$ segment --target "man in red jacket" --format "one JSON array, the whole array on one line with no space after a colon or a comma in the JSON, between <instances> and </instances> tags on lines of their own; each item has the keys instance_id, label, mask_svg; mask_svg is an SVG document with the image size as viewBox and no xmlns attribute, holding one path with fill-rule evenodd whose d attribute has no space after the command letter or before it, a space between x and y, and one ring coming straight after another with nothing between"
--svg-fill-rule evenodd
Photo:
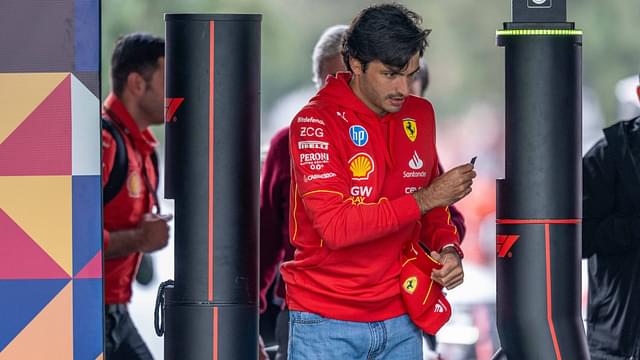
<instances>
[{"instance_id":1,"label":"man in red jacket","mask_svg":"<svg viewBox=\"0 0 640 360\"><path fill-rule=\"evenodd\" d=\"M287 126L273 136L264 162L261 185L260 222L260 310L263 315L267 309L267 294L270 288L279 299L285 299L284 284L277 278L277 268L282 261L293 260L294 249L289 240L289 196L290 182L289 127ZM343 25L336 25L326 29L314 47L312 62L313 80L318 90L324 86L327 76L346 70L341 54L342 38L349 26ZM287 358L288 331L289 316L287 307L283 303L284 308L278 313L275 325L275 339L278 345L276 360ZM410 94L423 97L429 84L429 76L426 64L421 58L420 69L413 78L410 85ZM461 243L464 238L466 230L463 216L455 207L450 206L451 222L456 226ZM427 341L431 350L436 348L435 336L427 334ZM262 353L263 358L267 358L265 353ZM443 167L439 166L441 173ZM267 321L267 325L272 323Z\"/></svg>"},{"instance_id":2,"label":"man in red jacket","mask_svg":"<svg viewBox=\"0 0 640 360\"><path fill-rule=\"evenodd\" d=\"M287 303L290 310L289 359L422 359L422 333L408 318L400 293L401 247L408 241L419 239L432 250L431 255L443 264L442 269L433 271L431 278L448 288L454 288L463 282L459 237L447 207L469 194L475 172L469 163L440 175L435 144L435 126L433 109L427 100L409 95L410 79L419 69L419 58L423 55L429 31L419 28L420 17L399 4L386 4L366 8L355 18L345 36L342 53L348 71L329 78L327 83L293 119L290 129L290 151L292 159L290 238L296 250L293 260L284 264L281 270L287 289Z\"/></svg>"},{"instance_id":3,"label":"man in red jacket","mask_svg":"<svg viewBox=\"0 0 640 360\"><path fill-rule=\"evenodd\" d=\"M112 55L111 66L112 91L104 102L103 116L121 136L125 143L128 166L125 182L113 199L104 205L104 243L105 321L105 356L106 360L123 359L152 359L150 352L134 326L127 310L127 304L131 298L131 287L142 253L158 250L166 246L168 241L170 215L153 214L152 209L158 206L156 192L157 177L151 156L157 143L148 126L163 124L164 74L164 39L147 34L136 33L124 36L117 41ZM103 128L102 135L102 171L103 187L107 184L115 164L117 144L113 135Z\"/></svg>"}]
</instances>

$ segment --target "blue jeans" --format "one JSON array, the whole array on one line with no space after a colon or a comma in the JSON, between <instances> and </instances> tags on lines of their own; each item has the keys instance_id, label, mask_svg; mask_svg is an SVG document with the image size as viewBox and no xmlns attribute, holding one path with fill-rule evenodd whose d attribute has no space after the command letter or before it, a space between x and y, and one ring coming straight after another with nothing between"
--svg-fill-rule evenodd
<instances>
[{"instance_id":1,"label":"blue jeans","mask_svg":"<svg viewBox=\"0 0 640 360\"><path fill-rule=\"evenodd\" d=\"M379 322L355 322L329 319L313 313L294 311L290 311L288 352L290 360L333 360L337 359L346 360L379 360L383 359L394 360L422 360L422 333L411 321L406 315Z\"/></svg>"}]
</instances>

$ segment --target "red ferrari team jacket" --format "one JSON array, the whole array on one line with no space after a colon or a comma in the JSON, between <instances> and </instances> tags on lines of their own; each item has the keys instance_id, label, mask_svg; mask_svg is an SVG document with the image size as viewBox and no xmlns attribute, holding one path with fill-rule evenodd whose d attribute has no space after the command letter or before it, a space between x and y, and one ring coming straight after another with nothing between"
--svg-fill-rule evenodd
<instances>
[{"instance_id":1,"label":"red ferrari team jacket","mask_svg":"<svg viewBox=\"0 0 640 360\"><path fill-rule=\"evenodd\" d=\"M417 201L409 194L426 186L439 174L435 140L435 125L433 108L427 100L412 96L407 97L400 111L380 117L357 98L349 86L350 73L339 73L336 78L330 78L327 84L293 119L290 129L290 150L292 158L292 176L290 212L290 239L296 249L294 259L283 264L281 271L287 287L287 302L290 309L310 312L334 319L353 321L381 321L406 313L401 299L399 278L401 267L400 259L402 244L417 237L432 250L441 250L446 244L459 244L459 238L447 208L435 208L421 218Z\"/></svg>"},{"instance_id":2,"label":"red ferrari team jacket","mask_svg":"<svg viewBox=\"0 0 640 360\"><path fill-rule=\"evenodd\" d=\"M132 229L137 227L144 214L151 212L154 202L152 193L146 188L142 172L144 167L151 185L157 183L151 155L157 142L150 130L141 131L122 103L114 94L110 94L104 104L105 112L103 116L112 120L123 132L123 137L126 144L129 168L126 180L120 191L104 208L104 222L103 237L105 250L109 245L109 232ZM131 298L131 285L136 273L141 253L134 253L124 257L104 260L105 304L120 304L129 302ZM116 146L115 139L103 128L102 133L102 184L106 185L114 165Z\"/></svg>"}]
</instances>

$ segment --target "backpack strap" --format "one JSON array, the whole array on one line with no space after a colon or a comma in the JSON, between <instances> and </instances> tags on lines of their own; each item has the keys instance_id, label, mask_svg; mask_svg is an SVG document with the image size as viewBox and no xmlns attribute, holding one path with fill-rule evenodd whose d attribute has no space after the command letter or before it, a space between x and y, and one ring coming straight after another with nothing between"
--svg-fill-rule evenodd
<instances>
[{"instance_id":1,"label":"backpack strap","mask_svg":"<svg viewBox=\"0 0 640 360\"><path fill-rule=\"evenodd\" d=\"M125 141L121 132L112 121L102 118L101 121L101 128L108 131L115 141L116 149L114 163L107 182L103 188L103 204L106 205L119 193L126 180L128 169L128 159Z\"/></svg>"},{"instance_id":2,"label":"backpack strap","mask_svg":"<svg viewBox=\"0 0 640 360\"><path fill-rule=\"evenodd\" d=\"M116 144L116 149L114 163L108 180L103 189L103 204L106 205L118 194L125 183L128 173L128 159L126 145L122 133L117 126L110 120L102 118L101 123L102 128L108 131L114 139ZM159 166L158 155L154 148L151 158L155 175L155 184L153 184L153 191L154 199L157 203L157 189L159 182Z\"/></svg>"},{"instance_id":3,"label":"backpack strap","mask_svg":"<svg viewBox=\"0 0 640 360\"><path fill-rule=\"evenodd\" d=\"M157 194L157 190L159 183L160 178L159 169L159 164L158 155L155 149L154 149L150 156L153 164L153 168L155 175L155 179L154 190Z\"/></svg>"}]
</instances>

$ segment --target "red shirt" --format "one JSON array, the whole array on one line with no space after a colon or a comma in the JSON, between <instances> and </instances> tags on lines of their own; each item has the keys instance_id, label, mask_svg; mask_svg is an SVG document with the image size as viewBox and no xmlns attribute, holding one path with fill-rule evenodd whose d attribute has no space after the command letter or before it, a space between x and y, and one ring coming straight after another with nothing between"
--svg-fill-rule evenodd
<instances>
[{"instance_id":1,"label":"red shirt","mask_svg":"<svg viewBox=\"0 0 640 360\"><path fill-rule=\"evenodd\" d=\"M289 241L289 192L291 180L290 173L289 138L289 127L279 131L272 139L264 162L260 194L260 285L260 311L263 312L267 309L266 296L269 288L275 279L277 266L284 260L292 260L294 250ZM274 291L280 298L285 298L285 289L279 281Z\"/></svg>"},{"instance_id":2,"label":"red shirt","mask_svg":"<svg viewBox=\"0 0 640 360\"><path fill-rule=\"evenodd\" d=\"M144 161L147 176L151 184L157 183L151 155L157 143L156 139L148 129L141 131L123 104L114 94L110 94L104 104L105 111L103 117L111 119L124 132L123 137L127 150L129 170L127 178L119 193L104 207L104 224L103 235L105 252L109 245L109 232L132 229L137 227L144 214L151 212L154 202L152 193L148 191L142 174ZM131 285L137 269L141 253L134 253L127 256L105 260L104 268L105 298L105 304L118 304L130 302L131 297ZM107 183L114 164L116 148L115 140L106 130L102 130L102 177L103 187Z\"/></svg>"},{"instance_id":3,"label":"red shirt","mask_svg":"<svg viewBox=\"0 0 640 360\"><path fill-rule=\"evenodd\" d=\"M290 129L290 150L292 158L292 169L290 235L296 250L293 260L283 264L281 271L287 286L287 303L290 309L311 312L334 319L354 321L382 321L405 313L400 294L400 259L402 244L417 237L431 249L440 251L446 244L459 244L459 238L447 208L435 208L421 218L417 203L410 193L429 184L439 174L435 138L435 125L433 108L426 99L408 96L400 111L380 117L357 98L349 86L350 73L339 73L336 78L330 78L327 84L293 119Z\"/></svg>"}]
</instances>

